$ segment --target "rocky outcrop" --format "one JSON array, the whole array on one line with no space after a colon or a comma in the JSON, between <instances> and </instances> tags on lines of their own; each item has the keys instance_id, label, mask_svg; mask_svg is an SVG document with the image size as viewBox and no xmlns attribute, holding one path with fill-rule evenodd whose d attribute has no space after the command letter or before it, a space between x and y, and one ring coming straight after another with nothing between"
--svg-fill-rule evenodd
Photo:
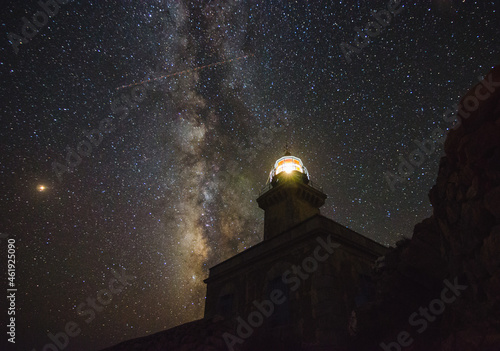
<instances>
[{"instance_id":1,"label":"rocky outcrop","mask_svg":"<svg viewBox=\"0 0 500 351\"><path fill-rule=\"evenodd\" d=\"M188 323L160 332L144 337L126 341L101 351L142 351L146 350L151 351L162 351L166 350L179 351L210 351L225 350L226 346L222 336L223 333L230 330L230 325L223 321L205 320L202 319Z\"/></svg>"}]
</instances>

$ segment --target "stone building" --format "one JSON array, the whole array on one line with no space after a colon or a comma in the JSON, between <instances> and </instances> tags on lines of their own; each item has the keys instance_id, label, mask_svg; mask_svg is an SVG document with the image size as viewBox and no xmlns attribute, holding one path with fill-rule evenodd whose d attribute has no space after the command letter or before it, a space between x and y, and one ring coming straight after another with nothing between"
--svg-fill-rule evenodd
<instances>
[{"instance_id":1,"label":"stone building","mask_svg":"<svg viewBox=\"0 0 500 351\"><path fill-rule=\"evenodd\" d=\"M229 350L260 350L299 349L322 350L347 346L350 332L354 332L356 327L355 316L352 311L358 306L371 300L374 295L370 274L375 260L387 252L387 248L321 215L320 210L327 196L310 181L309 175L301 160L288 152L277 160L270 174L268 184L257 200L259 207L264 210L264 241L211 268L209 276L205 281L207 288L205 319L233 321L234 333L225 333L224 338Z\"/></svg>"}]
</instances>

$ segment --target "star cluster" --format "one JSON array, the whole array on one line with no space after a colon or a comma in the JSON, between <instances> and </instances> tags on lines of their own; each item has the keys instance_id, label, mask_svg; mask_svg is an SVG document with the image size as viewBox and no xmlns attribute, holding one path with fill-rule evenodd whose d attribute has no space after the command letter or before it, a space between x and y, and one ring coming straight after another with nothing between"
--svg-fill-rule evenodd
<instances>
[{"instance_id":1,"label":"star cluster","mask_svg":"<svg viewBox=\"0 0 500 351\"><path fill-rule=\"evenodd\" d=\"M35 1L12 2L2 10L2 39L0 66L2 70L2 160L0 170L2 190L2 233L16 239L18 256L18 344L21 349L42 349L50 340L47 333L57 334L70 320L79 324L82 333L69 341L71 350L99 349L126 339L147 335L203 316L207 269L262 240L263 214L255 201L275 160L282 156L285 143L290 143L292 154L301 158L315 182L329 195L322 214L387 246L412 235L413 226L433 211L426 196L434 182L444 146L437 142L418 168L390 189L386 172L397 173L400 162L438 127L445 131L453 125L444 121L441 115L498 61L499 31L496 1L400 1L400 11L370 43L346 60L341 43L351 44L373 17L372 12L387 8L388 1L237 1L105 0L101 1L73 1L61 5L32 38L15 41L12 33L22 38L23 17L31 21L41 6ZM77 312L79 305L109 285L114 269L136 277L87 323Z\"/></svg>"}]
</instances>

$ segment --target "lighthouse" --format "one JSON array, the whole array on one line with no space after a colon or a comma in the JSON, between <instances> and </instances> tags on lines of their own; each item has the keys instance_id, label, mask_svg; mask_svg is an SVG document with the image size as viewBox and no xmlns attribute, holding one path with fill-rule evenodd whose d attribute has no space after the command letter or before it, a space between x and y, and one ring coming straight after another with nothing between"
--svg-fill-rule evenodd
<instances>
[{"instance_id":1,"label":"lighthouse","mask_svg":"<svg viewBox=\"0 0 500 351\"><path fill-rule=\"evenodd\" d=\"M320 208L324 203L327 196L322 192L320 188L315 187L310 180L309 174L301 159L291 155L288 149L283 156L276 160L274 166L270 172L268 183L257 200L258 206L264 210L264 240L269 239L287 230L309 218L314 216L320 214Z\"/></svg>"},{"instance_id":2,"label":"lighthouse","mask_svg":"<svg viewBox=\"0 0 500 351\"><path fill-rule=\"evenodd\" d=\"M274 162L264 188L257 199L259 207L264 210L264 239L253 246L210 268L209 277L203 281L207 284L207 291L204 317L215 322L222 321L229 329L223 336L227 349L244 351L263 350L293 350L298 345L311 345L307 349L316 351L345 349L351 340L349 334L354 308L370 302L373 296L370 276L371 268L377 258L385 254L388 249L378 243L320 214L320 207L324 205L327 196L311 181L309 172L300 158L287 151Z\"/></svg>"}]
</instances>

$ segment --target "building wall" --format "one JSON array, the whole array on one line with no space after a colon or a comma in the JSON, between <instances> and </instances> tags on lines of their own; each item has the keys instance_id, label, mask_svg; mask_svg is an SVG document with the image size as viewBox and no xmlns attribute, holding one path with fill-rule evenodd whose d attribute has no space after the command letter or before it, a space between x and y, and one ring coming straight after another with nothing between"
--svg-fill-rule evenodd
<instances>
[{"instance_id":1,"label":"building wall","mask_svg":"<svg viewBox=\"0 0 500 351\"><path fill-rule=\"evenodd\" d=\"M370 300L369 272L376 255L343 243L330 254L322 247L317 252L321 254L321 259L328 258L322 263L315 258L314 252L319 245L317 238L321 236L325 242L330 233L325 231L317 233L301 233L306 238L287 247L279 245L260 257L255 258L251 263L241 265L207 284L206 318L222 318L235 320L235 336L239 317L248 323L251 314L259 313L255 303L261 304L265 300L270 300L270 292L275 289L282 290L286 301L280 305L274 305L275 313L269 317L265 317L259 326L258 318L254 320L255 327L252 335L245 340L244 347L250 348L263 347L259 343L269 346L269 342L279 342L282 336L294 335L297 340L287 340L293 344L308 345L343 345L349 337L349 320L355 305ZM292 273L293 265L303 267L301 276ZM245 260L244 251L239 260ZM228 300L231 305L228 309Z\"/></svg>"}]
</instances>

